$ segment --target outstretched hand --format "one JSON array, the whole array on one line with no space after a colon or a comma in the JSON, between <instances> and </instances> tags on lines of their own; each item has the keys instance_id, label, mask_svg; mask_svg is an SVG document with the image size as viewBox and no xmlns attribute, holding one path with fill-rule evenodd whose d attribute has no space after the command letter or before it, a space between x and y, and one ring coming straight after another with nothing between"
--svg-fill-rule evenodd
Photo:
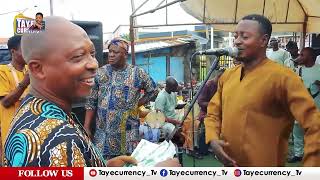
<instances>
[{"instance_id":1,"label":"outstretched hand","mask_svg":"<svg viewBox=\"0 0 320 180\"><path fill-rule=\"evenodd\" d=\"M222 140L212 140L210 143L211 146L216 157L220 162L224 164L224 166L231 167L238 166L235 160L234 160L225 152L223 148L229 146L229 143Z\"/></svg>"},{"instance_id":2,"label":"outstretched hand","mask_svg":"<svg viewBox=\"0 0 320 180\"><path fill-rule=\"evenodd\" d=\"M122 167L126 164L130 164L137 165L137 161L134 157L128 156L119 156L114 158L113 158L107 161L107 167Z\"/></svg>"}]
</instances>

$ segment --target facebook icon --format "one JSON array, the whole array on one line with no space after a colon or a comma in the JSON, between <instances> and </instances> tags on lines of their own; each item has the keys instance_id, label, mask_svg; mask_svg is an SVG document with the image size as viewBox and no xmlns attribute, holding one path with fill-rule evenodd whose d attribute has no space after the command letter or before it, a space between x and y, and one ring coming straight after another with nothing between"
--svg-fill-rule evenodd
<instances>
[{"instance_id":1,"label":"facebook icon","mask_svg":"<svg viewBox=\"0 0 320 180\"><path fill-rule=\"evenodd\" d=\"M166 177L168 175L168 171L166 169L162 169L160 172L160 174L162 177Z\"/></svg>"}]
</instances>

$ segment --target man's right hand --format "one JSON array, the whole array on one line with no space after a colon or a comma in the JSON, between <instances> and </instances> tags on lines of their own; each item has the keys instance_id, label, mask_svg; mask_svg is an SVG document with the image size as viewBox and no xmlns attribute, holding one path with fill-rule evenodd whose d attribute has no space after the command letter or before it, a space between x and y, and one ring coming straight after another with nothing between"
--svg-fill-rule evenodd
<instances>
[{"instance_id":1,"label":"man's right hand","mask_svg":"<svg viewBox=\"0 0 320 180\"><path fill-rule=\"evenodd\" d=\"M229 167L233 167L238 166L235 160L234 160L230 157L227 154L223 149L224 147L229 146L229 143L222 140L212 140L210 143L211 146L215 155L220 162L224 164L224 166Z\"/></svg>"}]
</instances>

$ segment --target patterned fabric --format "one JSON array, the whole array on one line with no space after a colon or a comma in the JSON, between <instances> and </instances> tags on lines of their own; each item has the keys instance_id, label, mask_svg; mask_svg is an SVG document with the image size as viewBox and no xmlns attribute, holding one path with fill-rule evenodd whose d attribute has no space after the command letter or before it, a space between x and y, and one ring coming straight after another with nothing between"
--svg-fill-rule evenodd
<instances>
[{"instance_id":1,"label":"patterned fabric","mask_svg":"<svg viewBox=\"0 0 320 180\"><path fill-rule=\"evenodd\" d=\"M108 46L108 50L112 44L113 45L118 46L122 48L128 52L129 48L129 43L124 39L120 38L116 38L112 40L111 40Z\"/></svg>"},{"instance_id":2,"label":"patterned fabric","mask_svg":"<svg viewBox=\"0 0 320 180\"><path fill-rule=\"evenodd\" d=\"M111 65L105 65L99 69L95 81L95 85L92 90L91 94L87 100L86 109L96 110L97 113L96 118L96 131L94 137L94 143L104 156L122 155L128 153L132 153L139 140L139 127L140 123L138 115L138 102L140 98L140 90L144 89L146 99L149 99L154 96L156 85L152 79L140 68L128 64L125 69L116 71L112 69Z\"/></svg>"},{"instance_id":3,"label":"patterned fabric","mask_svg":"<svg viewBox=\"0 0 320 180\"><path fill-rule=\"evenodd\" d=\"M53 103L28 95L24 100L12 122L13 125L9 131L8 138L5 145L5 150L4 165L17 167L26 166L38 166L63 167L70 166L74 167L95 166L105 166L105 162L83 130L82 126L75 122L75 117L71 117L60 108Z\"/></svg>"}]
</instances>

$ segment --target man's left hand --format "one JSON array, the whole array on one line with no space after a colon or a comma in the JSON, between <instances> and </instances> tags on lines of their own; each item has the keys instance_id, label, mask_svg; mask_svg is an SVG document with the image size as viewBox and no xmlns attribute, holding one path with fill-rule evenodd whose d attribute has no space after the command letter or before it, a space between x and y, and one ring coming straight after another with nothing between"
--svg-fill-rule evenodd
<instances>
[{"instance_id":1,"label":"man's left hand","mask_svg":"<svg viewBox=\"0 0 320 180\"><path fill-rule=\"evenodd\" d=\"M128 156L119 156L114 158L113 158L107 161L107 167L122 167L126 164L130 164L137 165L137 161L134 157Z\"/></svg>"}]
</instances>

